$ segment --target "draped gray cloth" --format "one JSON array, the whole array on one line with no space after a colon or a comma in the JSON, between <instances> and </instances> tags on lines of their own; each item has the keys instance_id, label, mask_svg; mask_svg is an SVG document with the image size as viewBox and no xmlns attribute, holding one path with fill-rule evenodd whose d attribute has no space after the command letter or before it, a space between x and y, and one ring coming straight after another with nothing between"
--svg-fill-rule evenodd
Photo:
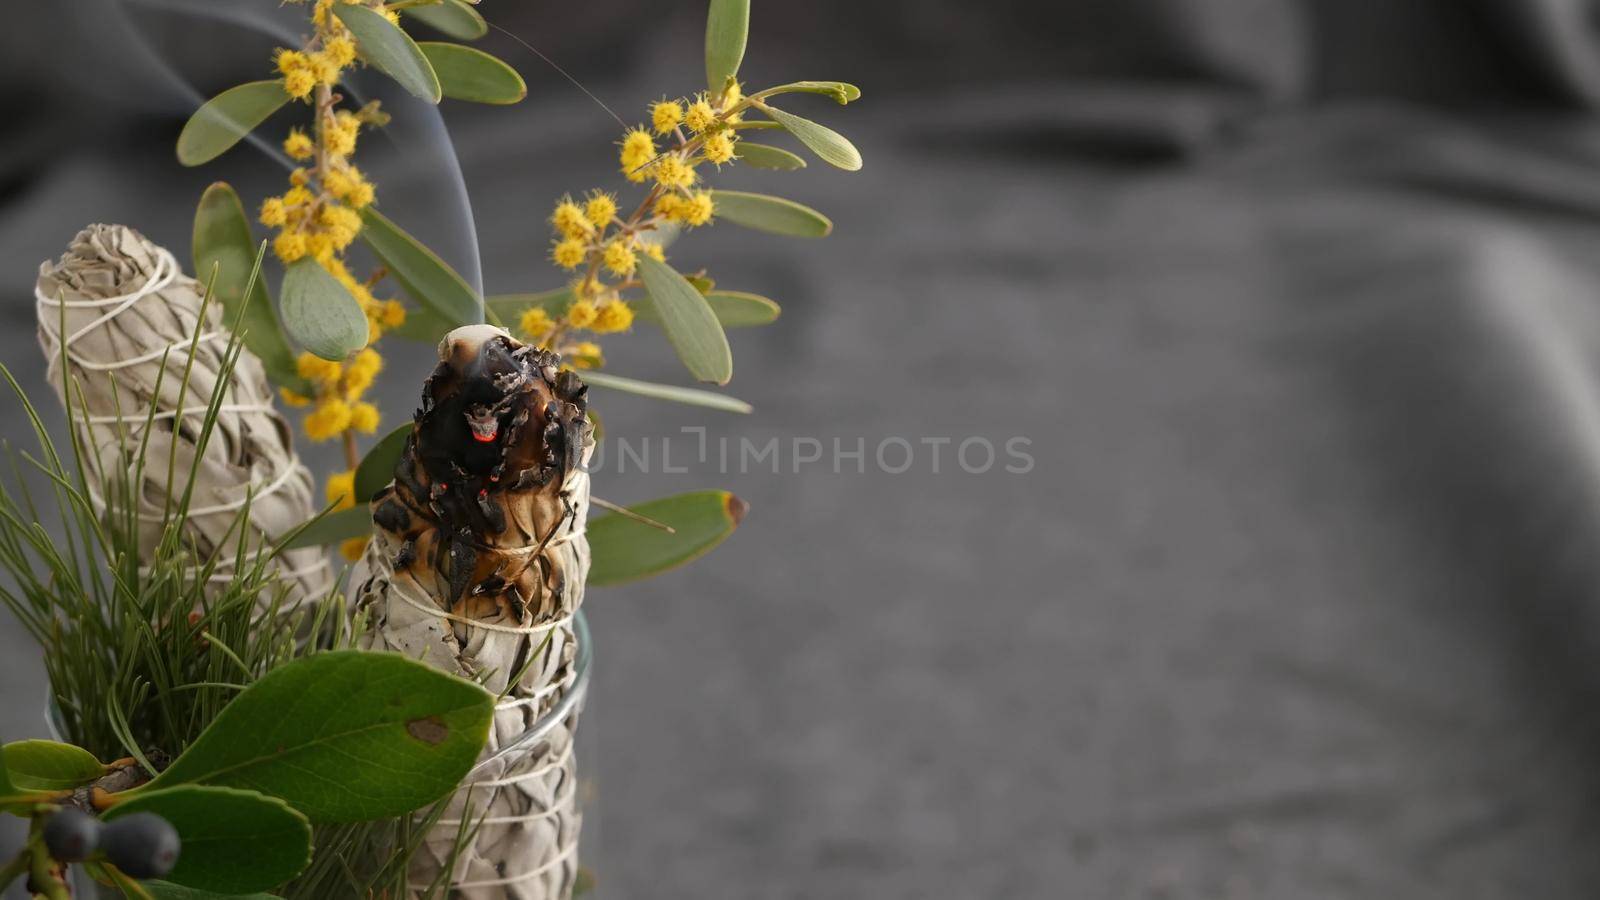
<instances>
[{"instance_id":1,"label":"draped gray cloth","mask_svg":"<svg viewBox=\"0 0 1600 900\"><path fill-rule=\"evenodd\" d=\"M761 81L842 77L864 85L860 105L793 104L856 139L866 170L729 175L725 185L784 194L828 212L838 225L830 240L804 244L722 227L685 237L674 257L784 304L776 326L733 333L737 394L758 408L740 419L596 391L607 440L654 438L656 471L602 461L595 494L624 503L711 486L735 489L752 509L729 544L673 576L589 596L598 667L585 722L599 788L583 844L604 896L1358 898L1588 900L1600 894L1600 740L1594 712L1600 677L1600 169L1591 19L1577 0L995 2L820 2L756 8L748 68ZM12 277L10 361L30 357L25 290L32 269L83 220L122 219L177 247L203 184L226 175L249 197L269 188L258 159L183 173L169 159L180 115L94 104L108 87L62 76L24 46L21 80L105 113L72 151L39 141L59 114L12 95L0 261ZM507 39L485 42L529 75L529 105L512 110L448 109L480 232L488 291L537 290L558 282L540 261L545 199L611 182L615 123ZM485 4L484 11L564 63L625 116L699 78L699 9ZM965 474L948 447L937 475L923 438L1030 438L1031 472ZM4 737L38 734L38 670L17 635L0 657ZM606 346L617 374L686 382L660 336L646 328ZM217 28L214 41L160 41L207 93L239 74L205 76L208 53L239 65L238 34ZM704 424L713 463L662 473L659 439ZM715 470L718 439L783 445L782 469ZM867 463L792 465L794 437L867 446ZM381 196L399 196L434 173L373 148ZM385 408L408 410L420 364L391 355ZM882 471L871 451L889 437L907 438L921 455L904 475ZM677 437L673 466L693 457L696 439Z\"/></svg>"}]
</instances>

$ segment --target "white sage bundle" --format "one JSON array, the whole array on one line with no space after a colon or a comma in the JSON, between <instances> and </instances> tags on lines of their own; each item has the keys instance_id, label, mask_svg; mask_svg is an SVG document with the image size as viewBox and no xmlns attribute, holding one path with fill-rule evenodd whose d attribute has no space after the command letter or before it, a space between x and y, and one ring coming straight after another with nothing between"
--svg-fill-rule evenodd
<instances>
[{"instance_id":1,"label":"white sage bundle","mask_svg":"<svg viewBox=\"0 0 1600 900\"><path fill-rule=\"evenodd\" d=\"M87 474L93 499L103 507L111 489L107 479L132 477L140 444L147 441L139 483L124 485L136 508L141 552L147 560L171 517L170 500L195 480L183 532L197 560L217 559L212 581L228 582L235 566L240 512L248 501L246 551L257 554L318 512L311 474L293 452L290 424L277 412L260 361L244 349L229 372L223 363L230 338L217 301L202 309L204 287L183 274L174 256L127 226L94 224L79 232L59 261L42 263L35 289L39 340L47 360L47 379L61 397L72 383L71 425L96 467ZM288 552L268 563L287 592L283 608L325 595L333 586L325 552L309 548ZM211 399L219 388L223 396L214 428L203 449L197 439Z\"/></svg>"},{"instance_id":2,"label":"white sage bundle","mask_svg":"<svg viewBox=\"0 0 1600 900\"><path fill-rule=\"evenodd\" d=\"M484 755L429 835L413 864L412 883L426 887L449 863L463 823L476 831L449 872L450 896L478 900L560 900L570 897L577 873L580 812L572 742L581 706L574 618L582 600L590 559L584 531L589 508L588 458L595 446L586 413L586 385L547 351L520 344L500 329L481 325L455 329L440 344L440 363L423 388L422 404L392 482L371 500L376 534L353 580L357 610L368 617L367 646L397 651L476 681L502 696ZM560 721L537 733L530 729L557 708Z\"/></svg>"}]
</instances>

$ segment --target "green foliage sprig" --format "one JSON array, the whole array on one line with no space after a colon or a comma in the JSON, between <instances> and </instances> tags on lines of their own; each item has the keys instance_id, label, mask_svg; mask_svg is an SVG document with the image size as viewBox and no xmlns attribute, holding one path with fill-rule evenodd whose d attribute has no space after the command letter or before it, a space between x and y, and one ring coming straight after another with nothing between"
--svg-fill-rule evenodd
<instances>
[{"instance_id":1,"label":"green foliage sprig","mask_svg":"<svg viewBox=\"0 0 1600 900\"><path fill-rule=\"evenodd\" d=\"M701 168L741 164L776 172L804 169L806 160L790 150L743 139L748 132L784 132L827 164L852 172L863 165L859 150L837 131L774 104L789 95L816 94L845 105L861 97L858 87L839 81L798 81L746 92L738 79L749 37L750 0L710 0L705 39L706 91L651 105L649 126L630 129L621 142L621 172L629 182L646 185L645 195L631 212L623 213L613 193L591 191L582 202L566 199L555 206L552 260L577 276L557 290L481 297L452 268L407 231L369 206L360 208L359 236L415 305L386 328L395 336L433 343L458 325L485 321L516 326L532 342L559 351L597 387L727 411L750 412L750 405L719 392L661 384L594 371L605 363L602 348L583 333L602 335L630 329L636 319L661 329L694 379L721 386L732 377L732 356L725 328L767 325L779 318L779 304L758 294L718 289L705 272L681 272L667 260L667 247L683 232L718 220L781 236L818 238L830 234L834 224L818 210L778 196L704 187ZM348 37L365 60L419 97L436 102L441 96L493 103L515 103L525 95L525 83L506 63L461 44L412 41L396 11L463 41L481 37L489 27L463 0L402 0L387 5L369 0L315 0L313 19L325 42ZM661 529L648 537L633 528L609 527L590 533L597 571L628 573L624 580L664 571L709 549L704 536L691 530ZM219 154L264 121L271 91L246 85L224 92L197 111L179 142L179 157L191 165ZM319 289L287 291L281 307L290 334L307 336L301 346L333 359L358 327L333 285L319 279ZM372 527L362 503L374 486L360 483L359 470L390 471L350 459L351 470L334 476L329 493L347 497L343 510L305 531L300 544L344 542L347 551L357 551ZM660 501L713 522L721 515L729 531L737 523L710 493ZM307 97L315 88L287 73L279 93ZM388 461L390 446L403 427L379 442L370 455ZM318 434L337 417L312 414L306 425ZM279 336L266 351L279 360L293 357ZM220 255L201 241L197 223L196 259ZM325 45L304 59L313 71ZM350 283L341 263L330 267L336 277ZM284 388L298 397L304 388L282 379ZM269 225L282 225L278 207L271 208ZM319 373L302 359L299 375ZM232 233L235 258L244 240ZM330 22L343 23L343 31L327 32ZM296 276L286 286L311 284Z\"/></svg>"},{"instance_id":2,"label":"green foliage sprig","mask_svg":"<svg viewBox=\"0 0 1600 900\"><path fill-rule=\"evenodd\" d=\"M149 763L126 758L106 765L81 747L47 741L23 741L0 747L0 810L33 820L30 841L0 872L0 890L26 872L44 897L64 896L66 865L81 862L95 878L133 897L241 895L276 888L305 873L313 858L313 824L335 825L407 815L451 793L476 760L487 738L495 698L479 686L394 654L339 651L313 655L277 668L243 690L176 760L153 776ZM96 848L97 823L73 820L79 841L53 840L47 822L67 808L97 811L105 824L155 815L174 830L181 849L174 862L128 858L112 846ZM372 860L395 856L395 844L371 847L362 839L373 834L413 841L409 835L354 829L337 833L340 852L361 846ZM328 861L323 862L318 894L302 888L298 896L334 896ZM380 866L380 880L405 877L390 864ZM152 875L164 881L139 884Z\"/></svg>"}]
</instances>

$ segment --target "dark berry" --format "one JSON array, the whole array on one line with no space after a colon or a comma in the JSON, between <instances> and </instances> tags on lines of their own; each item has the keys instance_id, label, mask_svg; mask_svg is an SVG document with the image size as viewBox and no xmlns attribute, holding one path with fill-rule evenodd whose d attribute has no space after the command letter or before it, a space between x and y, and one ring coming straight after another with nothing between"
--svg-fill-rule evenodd
<instances>
[{"instance_id":1,"label":"dark berry","mask_svg":"<svg viewBox=\"0 0 1600 900\"><path fill-rule=\"evenodd\" d=\"M43 841L51 857L60 862L82 862L95 852L101 840L102 826L98 819L78 809L69 807L53 813L46 822L43 831Z\"/></svg>"},{"instance_id":2,"label":"dark berry","mask_svg":"<svg viewBox=\"0 0 1600 900\"><path fill-rule=\"evenodd\" d=\"M106 823L101 836L100 846L108 861L123 873L135 879L158 878L168 873L178 860L181 844L177 830L164 819L152 813L145 812L132 814Z\"/></svg>"}]
</instances>

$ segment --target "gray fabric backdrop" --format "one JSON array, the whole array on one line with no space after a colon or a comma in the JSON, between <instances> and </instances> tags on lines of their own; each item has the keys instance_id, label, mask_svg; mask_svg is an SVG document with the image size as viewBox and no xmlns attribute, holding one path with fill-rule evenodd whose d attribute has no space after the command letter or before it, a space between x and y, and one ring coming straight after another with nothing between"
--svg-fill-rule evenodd
<instances>
[{"instance_id":1,"label":"gray fabric backdrop","mask_svg":"<svg viewBox=\"0 0 1600 900\"><path fill-rule=\"evenodd\" d=\"M684 243L681 258L785 304L777 327L734 335L737 393L758 410L739 418L597 394L611 437L652 443L652 472L606 460L596 491L617 502L722 485L749 499L753 511L728 546L676 575L591 596L600 660L586 737L600 788L591 855L607 897L1537 898L1586 900L1600 894L1597 541L1600 537L1599 131L1585 104L1597 96L1586 2L1307 0L996 2L827 2L756 6L749 72L759 81L843 77L866 88L860 105L806 107L858 140L867 170L735 178L823 208L839 225L829 241L799 244L722 227ZM259 156L241 151L202 171L179 170L168 149L191 99L257 73L266 41L239 27L133 4L134 28L100 4L30 7L7 26L0 160L0 283L3 359L41 390L28 291L34 269L87 221L123 221L182 251L194 198L218 176L259 197L276 177ZM406 158L372 141L385 207L473 272L475 230L488 291L539 289L555 282L541 258L548 198L608 182L614 123L535 59L498 34L485 42L529 75L531 99L512 111L445 107L472 207L464 213L442 145ZM561 61L631 119L649 99L696 84L702 5L495 3L484 11ZM43 690L35 647L0 627L0 739L40 734ZM660 337L643 328L612 351L619 373L670 380L681 377ZM775 439L780 460L720 472L715 442ZM383 397L403 409L426 362L422 352L384 376ZM1001 459L982 475L963 471L954 449L966 437L992 441ZM1005 440L1025 437L1032 470L1006 473ZM705 426L713 453L701 464L682 426ZM421 135L421 112L401 105L395 126ZM868 456L833 463L833 441Z\"/></svg>"}]
</instances>

